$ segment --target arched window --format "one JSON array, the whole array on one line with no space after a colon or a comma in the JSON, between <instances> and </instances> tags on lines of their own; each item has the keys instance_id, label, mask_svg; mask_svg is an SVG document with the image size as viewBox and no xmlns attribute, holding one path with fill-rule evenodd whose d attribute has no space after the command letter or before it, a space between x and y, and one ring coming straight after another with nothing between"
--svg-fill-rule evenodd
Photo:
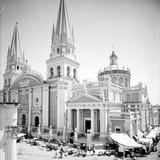
<instances>
[{"instance_id":1,"label":"arched window","mask_svg":"<svg viewBox=\"0 0 160 160\"><path fill-rule=\"evenodd\" d=\"M51 66L50 71L50 78L52 78L54 74L53 69Z\"/></svg>"},{"instance_id":2,"label":"arched window","mask_svg":"<svg viewBox=\"0 0 160 160\"><path fill-rule=\"evenodd\" d=\"M76 79L77 77L77 73L76 69L73 69L73 78Z\"/></svg>"},{"instance_id":3,"label":"arched window","mask_svg":"<svg viewBox=\"0 0 160 160\"><path fill-rule=\"evenodd\" d=\"M22 125L25 125L26 123L26 115L24 113L22 116Z\"/></svg>"},{"instance_id":4,"label":"arched window","mask_svg":"<svg viewBox=\"0 0 160 160\"><path fill-rule=\"evenodd\" d=\"M35 126L38 127L39 125L39 117L37 115L35 118Z\"/></svg>"},{"instance_id":5,"label":"arched window","mask_svg":"<svg viewBox=\"0 0 160 160\"><path fill-rule=\"evenodd\" d=\"M58 77L61 77L61 70L60 66L57 66L57 73Z\"/></svg>"},{"instance_id":6,"label":"arched window","mask_svg":"<svg viewBox=\"0 0 160 160\"><path fill-rule=\"evenodd\" d=\"M115 77L112 78L112 83L116 83L115 84L117 83L117 78Z\"/></svg>"},{"instance_id":7,"label":"arched window","mask_svg":"<svg viewBox=\"0 0 160 160\"><path fill-rule=\"evenodd\" d=\"M121 86L123 86L123 78L121 76L118 81L118 84Z\"/></svg>"},{"instance_id":8,"label":"arched window","mask_svg":"<svg viewBox=\"0 0 160 160\"><path fill-rule=\"evenodd\" d=\"M19 66L17 66L17 70L19 70Z\"/></svg>"},{"instance_id":9,"label":"arched window","mask_svg":"<svg viewBox=\"0 0 160 160\"><path fill-rule=\"evenodd\" d=\"M8 82L8 86L12 85L11 84L11 79L9 77Z\"/></svg>"},{"instance_id":10,"label":"arched window","mask_svg":"<svg viewBox=\"0 0 160 160\"><path fill-rule=\"evenodd\" d=\"M70 70L71 70L69 66L67 68L67 77L70 77Z\"/></svg>"},{"instance_id":11,"label":"arched window","mask_svg":"<svg viewBox=\"0 0 160 160\"><path fill-rule=\"evenodd\" d=\"M129 79L125 78L125 87L128 87L128 80Z\"/></svg>"}]
</instances>

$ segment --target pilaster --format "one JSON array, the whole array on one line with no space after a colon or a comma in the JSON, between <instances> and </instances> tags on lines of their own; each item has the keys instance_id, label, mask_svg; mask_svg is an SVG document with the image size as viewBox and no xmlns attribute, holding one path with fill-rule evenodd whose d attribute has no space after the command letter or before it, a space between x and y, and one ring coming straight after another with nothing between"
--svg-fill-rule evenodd
<instances>
[{"instance_id":1,"label":"pilaster","mask_svg":"<svg viewBox=\"0 0 160 160\"><path fill-rule=\"evenodd\" d=\"M79 128L80 120L79 122L80 114L79 109L77 109L77 132L79 132Z\"/></svg>"},{"instance_id":2,"label":"pilaster","mask_svg":"<svg viewBox=\"0 0 160 160\"><path fill-rule=\"evenodd\" d=\"M57 85L57 128L59 129L63 129L65 125L64 123L65 115L65 108L66 110L65 104L66 106L65 101L66 91L67 87L67 83L63 82L64 81L60 81L56 83Z\"/></svg>"},{"instance_id":3,"label":"pilaster","mask_svg":"<svg viewBox=\"0 0 160 160\"><path fill-rule=\"evenodd\" d=\"M91 109L91 132L94 133L94 109Z\"/></svg>"},{"instance_id":4,"label":"pilaster","mask_svg":"<svg viewBox=\"0 0 160 160\"><path fill-rule=\"evenodd\" d=\"M30 126L32 121L31 118L31 112L32 106L33 96L33 92L32 88L29 88L29 124Z\"/></svg>"},{"instance_id":5,"label":"pilaster","mask_svg":"<svg viewBox=\"0 0 160 160\"><path fill-rule=\"evenodd\" d=\"M72 116L72 110L70 109L68 109L68 119L67 124L68 122L67 126L67 130L72 130L72 124L71 126L72 120L71 122Z\"/></svg>"},{"instance_id":6,"label":"pilaster","mask_svg":"<svg viewBox=\"0 0 160 160\"><path fill-rule=\"evenodd\" d=\"M104 110L102 109L100 109L100 132L101 136L104 135L105 130L104 129Z\"/></svg>"},{"instance_id":7,"label":"pilaster","mask_svg":"<svg viewBox=\"0 0 160 160\"><path fill-rule=\"evenodd\" d=\"M43 86L43 94L42 92L43 98L43 100L42 103L43 101L42 106L42 126L45 127L43 126L48 126L49 124L48 125L49 117L49 87L50 86L47 85Z\"/></svg>"}]
</instances>

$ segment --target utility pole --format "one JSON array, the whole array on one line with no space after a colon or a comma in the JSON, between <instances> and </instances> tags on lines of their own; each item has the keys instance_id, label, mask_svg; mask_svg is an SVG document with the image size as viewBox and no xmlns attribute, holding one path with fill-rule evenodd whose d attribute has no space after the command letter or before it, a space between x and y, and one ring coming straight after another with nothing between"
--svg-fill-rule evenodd
<instances>
[{"instance_id":1,"label":"utility pole","mask_svg":"<svg viewBox=\"0 0 160 160\"><path fill-rule=\"evenodd\" d=\"M0 0L0 91L2 88L2 76L1 78L2 74L2 30L1 32L2 28L2 21L1 20L4 7L4 0Z\"/></svg>"}]
</instances>

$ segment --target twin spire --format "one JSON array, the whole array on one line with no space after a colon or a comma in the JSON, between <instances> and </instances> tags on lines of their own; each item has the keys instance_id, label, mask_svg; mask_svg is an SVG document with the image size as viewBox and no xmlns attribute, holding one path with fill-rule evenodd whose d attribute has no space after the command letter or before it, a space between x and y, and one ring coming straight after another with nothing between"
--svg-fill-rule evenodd
<instances>
[{"instance_id":1,"label":"twin spire","mask_svg":"<svg viewBox=\"0 0 160 160\"><path fill-rule=\"evenodd\" d=\"M68 14L66 2L65 0L60 0L60 4L58 14L56 26L56 27L55 29L53 24L52 39L52 45L56 43L68 43L66 42L73 44L74 44L74 37L73 28L71 31L71 28Z\"/></svg>"},{"instance_id":2,"label":"twin spire","mask_svg":"<svg viewBox=\"0 0 160 160\"><path fill-rule=\"evenodd\" d=\"M73 29L71 30L67 8L66 1L64 0L60 0L59 10L58 12L56 28L55 28L53 24L52 37L52 47L56 45L71 45L74 49L74 36ZM11 45L8 49L7 62L14 61L22 63L25 63L25 59L21 44L18 24L17 22L14 28L13 36L12 38Z\"/></svg>"},{"instance_id":3,"label":"twin spire","mask_svg":"<svg viewBox=\"0 0 160 160\"><path fill-rule=\"evenodd\" d=\"M12 38L11 45L12 46L8 47L8 49L7 62L13 61L23 63L25 63L25 59L21 44L20 38L20 34L18 24L17 22L16 25L15 25Z\"/></svg>"}]
</instances>

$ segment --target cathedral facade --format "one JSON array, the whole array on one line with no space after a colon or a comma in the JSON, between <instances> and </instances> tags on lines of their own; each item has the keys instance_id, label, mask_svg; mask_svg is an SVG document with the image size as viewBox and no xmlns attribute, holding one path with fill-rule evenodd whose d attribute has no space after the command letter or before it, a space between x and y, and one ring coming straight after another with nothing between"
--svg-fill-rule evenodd
<instances>
[{"instance_id":1,"label":"cathedral facade","mask_svg":"<svg viewBox=\"0 0 160 160\"><path fill-rule=\"evenodd\" d=\"M71 30L66 6L65 1L61 0L58 13L56 28L53 24L52 38L51 51L49 58L46 62L47 72L47 78L45 81L40 74L32 70L28 64L22 49L21 44L18 23L15 25L12 38L11 44L8 48L7 62L5 72L3 76L4 82L4 86L1 92L1 102L17 102L21 104L21 107L18 108L18 125L27 125L29 124L35 126L41 125L42 126L48 126L52 125L53 128L63 128L65 125L65 115L66 107L65 102L72 96L71 89L73 84L78 82L77 75L79 64L76 59L73 30Z\"/></svg>"},{"instance_id":2,"label":"cathedral facade","mask_svg":"<svg viewBox=\"0 0 160 160\"><path fill-rule=\"evenodd\" d=\"M51 48L51 52L49 58L46 62L47 74L46 72L47 78L45 81L40 74L32 70L25 58L21 44L18 24L15 25L11 44L8 48L7 62L5 72L3 76L4 82L4 86L2 91L0 91L0 102L16 102L22 104L18 109L18 124L21 125L41 126L46 127L51 126L57 129L62 129L65 127L69 130L76 130L79 132L86 132L90 130L94 133L99 133L104 134L111 131L116 132L123 132L136 133L140 130L146 130L146 127L151 124L148 108L151 107L148 98L147 88L142 86L142 84L138 84L137 86L130 86L131 73L129 69L121 68L118 67L118 58L114 50L111 53L109 66L98 72L98 82L91 82L85 81L81 84L78 80L78 72L79 64L77 61L75 50L73 29L71 29L65 0L61 0L58 13L56 26L53 25Z\"/></svg>"}]
</instances>

